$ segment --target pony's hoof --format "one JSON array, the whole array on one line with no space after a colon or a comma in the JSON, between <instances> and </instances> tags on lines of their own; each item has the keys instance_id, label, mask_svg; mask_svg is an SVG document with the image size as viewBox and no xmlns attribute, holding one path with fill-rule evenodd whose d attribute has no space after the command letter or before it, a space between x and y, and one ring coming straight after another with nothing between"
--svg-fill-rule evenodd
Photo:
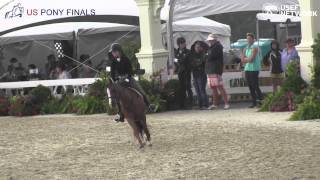
<instances>
[{"instance_id":1,"label":"pony's hoof","mask_svg":"<svg viewBox=\"0 0 320 180\"><path fill-rule=\"evenodd\" d=\"M152 143L150 141L148 144L149 147L152 147Z\"/></svg>"},{"instance_id":2,"label":"pony's hoof","mask_svg":"<svg viewBox=\"0 0 320 180\"><path fill-rule=\"evenodd\" d=\"M145 145L143 144L139 146L139 148L140 150L144 148Z\"/></svg>"}]
</instances>

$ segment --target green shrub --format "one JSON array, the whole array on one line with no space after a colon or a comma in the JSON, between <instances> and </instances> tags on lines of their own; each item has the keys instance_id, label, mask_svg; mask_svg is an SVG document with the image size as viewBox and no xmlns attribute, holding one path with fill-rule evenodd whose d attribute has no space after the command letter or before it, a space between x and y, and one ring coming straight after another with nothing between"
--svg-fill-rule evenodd
<instances>
[{"instance_id":1,"label":"green shrub","mask_svg":"<svg viewBox=\"0 0 320 180\"><path fill-rule=\"evenodd\" d=\"M313 54L316 59L316 60L320 61L320 33L318 33L316 40L315 38L315 43L312 47L313 51Z\"/></svg>"},{"instance_id":2,"label":"green shrub","mask_svg":"<svg viewBox=\"0 0 320 180\"><path fill-rule=\"evenodd\" d=\"M173 79L171 80L169 80L164 86L164 88L162 92L162 98L166 100L166 105L168 110L174 110L179 108L180 97L179 96L180 87L179 80Z\"/></svg>"},{"instance_id":3,"label":"green shrub","mask_svg":"<svg viewBox=\"0 0 320 180\"><path fill-rule=\"evenodd\" d=\"M36 104L42 104L48 102L52 97L51 90L48 88L41 85L40 85L36 87L31 90L30 95L31 97L32 95L33 101Z\"/></svg>"},{"instance_id":4,"label":"green shrub","mask_svg":"<svg viewBox=\"0 0 320 180\"><path fill-rule=\"evenodd\" d=\"M103 113L107 112L107 106L103 100L97 97L91 96L85 96L75 99L72 103L76 113L79 114L92 114Z\"/></svg>"},{"instance_id":5,"label":"green shrub","mask_svg":"<svg viewBox=\"0 0 320 180\"><path fill-rule=\"evenodd\" d=\"M304 101L302 104L298 105L298 108L296 112L291 116L290 120L303 120L320 119L320 90L318 89L312 89L309 95L305 97Z\"/></svg>"},{"instance_id":6,"label":"green shrub","mask_svg":"<svg viewBox=\"0 0 320 180\"><path fill-rule=\"evenodd\" d=\"M284 82L281 88L281 90L282 90L286 92L292 92L295 94L301 94L302 90L303 90L307 88L307 84L302 78L299 74L296 62L292 62L288 64L287 71L287 77Z\"/></svg>"},{"instance_id":7,"label":"green shrub","mask_svg":"<svg viewBox=\"0 0 320 180\"><path fill-rule=\"evenodd\" d=\"M20 96L13 96L10 100L9 115L12 116L22 116L23 111L24 107L24 98Z\"/></svg>"},{"instance_id":8,"label":"green shrub","mask_svg":"<svg viewBox=\"0 0 320 180\"><path fill-rule=\"evenodd\" d=\"M259 110L259 112L267 112L271 110L271 107L273 102L275 98L275 95L273 94L269 94L264 98L263 103Z\"/></svg>"},{"instance_id":9,"label":"green shrub","mask_svg":"<svg viewBox=\"0 0 320 180\"><path fill-rule=\"evenodd\" d=\"M107 79L100 79L102 80L98 80L89 86L88 94L89 96L93 96L98 98L103 99L107 97L106 88L106 87L108 83Z\"/></svg>"},{"instance_id":10,"label":"green shrub","mask_svg":"<svg viewBox=\"0 0 320 180\"><path fill-rule=\"evenodd\" d=\"M150 103L155 105L158 107L157 112L161 112L166 110L166 101L161 95L160 96L161 92L160 84L155 80L148 81L148 80L143 79L139 81L139 83L146 94L148 99L149 99Z\"/></svg>"},{"instance_id":11,"label":"green shrub","mask_svg":"<svg viewBox=\"0 0 320 180\"><path fill-rule=\"evenodd\" d=\"M148 97L150 101L150 103L156 105L158 108L156 112L162 112L166 110L166 100L162 99L160 95L158 94L156 95L152 95Z\"/></svg>"},{"instance_id":12,"label":"green shrub","mask_svg":"<svg viewBox=\"0 0 320 180\"><path fill-rule=\"evenodd\" d=\"M0 95L0 116L6 116L8 115L10 103L8 99L4 97L1 97Z\"/></svg>"},{"instance_id":13,"label":"green shrub","mask_svg":"<svg viewBox=\"0 0 320 180\"><path fill-rule=\"evenodd\" d=\"M300 105L297 111L291 116L290 120L305 120L320 119L320 104L314 103L305 103Z\"/></svg>"},{"instance_id":14,"label":"green shrub","mask_svg":"<svg viewBox=\"0 0 320 180\"><path fill-rule=\"evenodd\" d=\"M316 64L312 69L312 78L311 82L313 87L319 89L320 89L320 64Z\"/></svg>"},{"instance_id":15,"label":"green shrub","mask_svg":"<svg viewBox=\"0 0 320 180\"><path fill-rule=\"evenodd\" d=\"M298 103L298 108L296 112L291 116L290 120L303 120L316 119L320 119L320 68L320 64L315 63L317 64L313 67L309 67L312 68L312 73L311 86L309 86L307 90L302 91L302 92L299 97L295 97L294 99L299 102ZM318 38L316 39L315 40L315 44L312 46L315 59L319 61L320 59L320 34L318 34ZM305 99L301 100L303 96L304 98Z\"/></svg>"},{"instance_id":16,"label":"green shrub","mask_svg":"<svg viewBox=\"0 0 320 180\"><path fill-rule=\"evenodd\" d=\"M40 114L41 110L45 104L49 103L52 97L50 89L46 87L39 85L41 86L36 87L31 90L29 95L25 96L20 96L12 97L10 100L9 115L14 116L22 116L35 115Z\"/></svg>"},{"instance_id":17,"label":"green shrub","mask_svg":"<svg viewBox=\"0 0 320 180\"><path fill-rule=\"evenodd\" d=\"M32 98L31 96L15 96L10 99L9 115L12 116L24 116L35 115L39 114L39 110L37 105L36 107L33 103Z\"/></svg>"},{"instance_id":18,"label":"green shrub","mask_svg":"<svg viewBox=\"0 0 320 180\"><path fill-rule=\"evenodd\" d=\"M40 114L62 114L71 113L75 113L75 110L73 106L73 101L81 97L79 96L64 95L60 98L53 98L48 102L43 105L40 112L42 113Z\"/></svg>"},{"instance_id":19,"label":"green shrub","mask_svg":"<svg viewBox=\"0 0 320 180\"><path fill-rule=\"evenodd\" d=\"M258 110L261 112L274 111L278 112L279 111L285 111L285 110L288 106L288 98L285 92L283 91L279 91L275 94L270 94L267 96L266 96L260 109Z\"/></svg>"},{"instance_id":20,"label":"green shrub","mask_svg":"<svg viewBox=\"0 0 320 180\"><path fill-rule=\"evenodd\" d=\"M307 83L303 80L299 74L298 66L296 62L292 62L288 64L286 74L287 72L287 76L280 90L275 95L271 95L267 96L263 102L262 106L259 111L285 111L289 110L289 100L288 93L293 92L292 101L294 107L303 102L303 100L306 95L307 87L308 87Z\"/></svg>"},{"instance_id":21,"label":"green shrub","mask_svg":"<svg viewBox=\"0 0 320 180\"><path fill-rule=\"evenodd\" d=\"M60 114L62 112L61 107L61 100L60 100L57 98L52 98L51 100L43 105L40 111L41 114Z\"/></svg>"}]
</instances>

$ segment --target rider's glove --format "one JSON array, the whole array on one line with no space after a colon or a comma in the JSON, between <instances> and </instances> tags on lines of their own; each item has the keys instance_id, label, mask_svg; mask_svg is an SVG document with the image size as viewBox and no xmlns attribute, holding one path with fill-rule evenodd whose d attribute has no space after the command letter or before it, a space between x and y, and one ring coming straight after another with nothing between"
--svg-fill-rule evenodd
<instances>
[{"instance_id":1,"label":"rider's glove","mask_svg":"<svg viewBox=\"0 0 320 180\"><path fill-rule=\"evenodd\" d=\"M127 78L126 77L125 82L129 82L129 79Z\"/></svg>"}]
</instances>

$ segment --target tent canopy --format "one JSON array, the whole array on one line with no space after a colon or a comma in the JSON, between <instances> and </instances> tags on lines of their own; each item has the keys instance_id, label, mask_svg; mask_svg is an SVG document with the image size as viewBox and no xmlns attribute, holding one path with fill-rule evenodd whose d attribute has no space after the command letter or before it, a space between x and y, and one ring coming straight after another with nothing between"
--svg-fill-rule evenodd
<instances>
[{"instance_id":1,"label":"tent canopy","mask_svg":"<svg viewBox=\"0 0 320 180\"><path fill-rule=\"evenodd\" d=\"M280 23L284 23L288 21L293 22L299 22L301 21L301 17L295 16L284 15L276 14L262 13L258 13L256 16L257 20L263 21L267 21Z\"/></svg>"},{"instance_id":2,"label":"tent canopy","mask_svg":"<svg viewBox=\"0 0 320 180\"><path fill-rule=\"evenodd\" d=\"M222 44L224 46L224 50L227 51L230 49L230 43L231 29L229 25L223 24L209 19L204 17L196 17L198 18L193 18L184 20L180 20L175 22L173 22L173 41L176 42L176 39L180 37L184 37L185 38L187 43L187 47L190 48L193 43L198 40L200 40L204 41L208 36L210 33L216 34L219 36L219 40ZM162 33L164 41L166 42L166 24L162 24ZM177 45L175 42L174 45L177 49Z\"/></svg>"},{"instance_id":3,"label":"tent canopy","mask_svg":"<svg viewBox=\"0 0 320 180\"><path fill-rule=\"evenodd\" d=\"M69 1L61 0L16 0L14 1L10 1L0 12L0 34L7 32L15 28L20 28L27 25L66 18L70 21L75 17L84 16L88 17L104 15L105 16L110 16L113 18L101 18L97 21L111 21L124 24L124 21L130 17L139 17L139 11L137 6L135 0L125 0L109 1L109 3L99 0L67 0ZM231 12L244 11L262 11L264 7L267 3L280 6L282 4L298 4L298 0L201 0L197 1L191 0L177 0L174 10L174 19L178 20L211 15ZM169 0L166 0L166 6L162 9L161 16L163 20L167 18ZM5 2L1 2L0 6L4 6ZM94 21L95 17L90 20Z\"/></svg>"},{"instance_id":4,"label":"tent canopy","mask_svg":"<svg viewBox=\"0 0 320 180\"><path fill-rule=\"evenodd\" d=\"M185 31L204 32L212 33L221 35L226 36L231 36L231 30L229 25L226 25L209 19L204 17L196 17L198 18L194 18L183 20L177 21L173 23L173 31L176 32L181 31L179 32ZM162 27L162 31L163 33L166 32L166 27L164 24Z\"/></svg>"},{"instance_id":5,"label":"tent canopy","mask_svg":"<svg viewBox=\"0 0 320 180\"><path fill-rule=\"evenodd\" d=\"M259 11L268 10L264 8L269 5L273 5L279 9L281 5L294 5L299 4L298 0L197 0L199 1L191 0L176 0L176 4L174 8L174 17L173 15L174 20L185 19L195 17L212 15L232 12L251 11ZM167 17L169 0L166 0L166 3L164 9L161 13L163 18Z\"/></svg>"},{"instance_id":6,"label":"tent canopy","mask_svg":"<svg viewBox=\"0 0 320 180\"><path fill-rule=\"evenodd\" d=\"M112 23L105 23L83 22L69 22L65 23L50 24L32 27L16 31L3 35L0 39L0 45L8 44L17 42L37 40L71 40L74 38L72 32L75 32L82 36L103 33L119 31L139 31L139 28L136 26L120 24ZM201 32L219 34L219 35L228 37L231 35L231 31L230 26L203 17L199 17L190 19L177 21L173 23L174 32ZM162 26L162 33L166 33L166 26L164 23Z\"/></svg>"},{"instance_id":7,"label":"tent canopy","mask_svg":"<svg viewBox=\"0 0 320 180\"><path fill-rule=\"evenodd\" d=\"M134 28L136 28L136 26L127 25L111 23L105 23L83 22L68 22L68 23L46 24L48 25L37 26L19 30L4 35L0 37L0 45L11 44L11 43L38 40L36 41L47 40L74 40L73 32L77 33L78 32L86 32L87 34L91 32L95 33L100 30L105 32L108 31L129 31ZM93 31L92 28L96 28Z\"/></svg>"}]
</instances>

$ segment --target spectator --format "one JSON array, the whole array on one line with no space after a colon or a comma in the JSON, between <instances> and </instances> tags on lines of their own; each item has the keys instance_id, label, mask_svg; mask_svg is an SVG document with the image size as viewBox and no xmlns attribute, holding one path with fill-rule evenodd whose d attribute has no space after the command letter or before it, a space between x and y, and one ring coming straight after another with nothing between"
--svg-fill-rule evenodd
<instances>
[{"instance_id":1,"label":"spectator","mask_svg":"<svg viewBox=\"0 0 320 180\"><path fill-rule=\"evenodd\" d=\"M2 78L4 82L11 82L16 81L16 75L15 75L13 66L8 66L7 72L2 75L1 78L1 80Z\"/></svg>"},{"instance_id":2,"label":"spectator","mask_svg":"<svg viewBox=\"0 0 320 180\"><path fill-rule=\"evenodd\" d=\"M58 62L58 66L57 64L55 72L57 73L57 79L70 79L71 77L71 75L66 71L65 66L63 63L64 62ZM59 86L57 87L56 87L54 91L58 92L57 93L57 94L61 94L63 89L66 93L73 91L72 90L71 86Z\"/></svg>"},{"instance_id":3,"label":"spectator","mask_svg":"<svg viewBox=\"0 0 320 180\"><path fill-rule=\"evenodd\" d=\"M65 67L61 62L56 68L56 72L58 76L57 75L57 79L70 79L71 77L71 75L66 71Z\"/></svg>"},{"instance_id":4,"label":"spectator","mask_svg":"<svg viewBox=\"0 0 320 180\"><path fill-rule=\"evenodd\" d=\"M68 72L70 76L70 78L77 78L78 76L78 69L76 68L77 66L73 60L68 57L65 56L62 60L61 58L61 62L65 63L64 64L64 70Z\"/></svg>"},{"instance_id":5,"label":"spectator","mask_svg":"<svg viewBox=\"0 0 320 180\"><path fill-rule=\"evenodd\" d=\"M213 109L217 107L218 103L218 89L224 101L224 109L229 109L230 107L228 100L227 94L225 90L222 78L223 68L223 47L219 41L218 40L218 36L213 34L210 34L207 39L208 42L210 46L207 53L206 65L205 69L208 77L209 85L212 90L212 93L213 103L209 108L209 109Z\"/></svg>"},{"instance_id":6,"label":"spectator","mask_svg":"<svg viewBox=\"0 0 320 180\"><path fill-rule=\"evenodd\" d=\"M79 77L82 78L92 78L94 77L96 73L92 68L92 64L91 60L87 60L91 57L89 55L85 54L80 56L80 62L85 64L83 66L82 64L79 70L80 74L79 72Z\"/></svg>"},{"instance_id":7,"label":"spectator","mask_svg":"<svg viewBox=\"0 0 320 180\"><path fill-rule=\"evenodd\" d=\"M10 60L10 64L7 69L7 73L6 71L5 76L6 81L11 82L19 80L17 79L16 68L17 68L16 65L16 63L19 61L15 58L11 58Z\"/></svg>"},{"instance_id":8,"label":"spectator","mask_svg":"<svg viewBox=\"0 0 320 180\"><path fill-rule=\"evenodd\" d=\"M246 81L247 81L252 99L252 105L249 106L249 108L253 108L257 106L257 104L261 105L261 102L263 98L263 96L259 86L259 72L261 68L261 62L260 58L258 54L258 48L254 43L254 35L251 33L247 33L247 37L248 45L247 47L243 49L242 58L242 62L245 66L244 70L245 72Z\"/></svg>"},{"instance_id":9,"label":"spectator","mask_svg":"<svg viewBox=\"0 0 320 180\"><path fill-rule=\"evenodd\" d=\"M18 64L18 68L17 66L15 70L17 76L17 80L20 81L26 81L27 79L27 74L24 67L23 68L22 63L19 62Z\"/></svg>"},{"instance_id":10,"label":"spectator","mask_svg":"<svg viewBox=\"0 0 320 180\"><path fill-rule=\"evenodd\" d=\"M300 58L297 51L295 47L295 43L294 40L289 38L286 42L286 48L284 49L283 50L281 54L281 65L283 72L286 72L287 68L287 65L291 62L296 62L299 67L300 59Z\"/></svg>"},{"instance_id":11,"label":"spectator","mask_svg":"<svg viewBox=\"0 0 320 180\"><path fill-rule=\"evenodd\" d=\"M51 73L55 70L56 60L55 56L52 54L50 54L47 58L47 63L45 65L45 77L46 75L45 79L53 79L51 78L52 74Z\"/></svg>"},{"instance_id":12,"label":"spectator","mask_svg":"<svg viewBox=\"0 0 320 180\"><path fill-rule=\"evenodd\" d=\"M270 66L271 78L272 76L273 93L276 93L278 89L278 86L281 86L284 77L283 75L283 71L281 65L281 52L279 48L279 44L278 42L274 40L271 44L271 48L270 52L266 55L264 59L264 63L266 66Z\"/></svg>"},{"instance_id":13,"label":"spectator","mask_svg":"<svg viewBox=\"0 0 320 180\"><path fill-rule=\"evenodd\" d=\"M175 51L175 58L176 73L178 73L179 82L180 84L180 108L185 109L186 109L186 93L187 91L188 95L189 102L189 104L190 102L192 107L193 98L193 94L191 88L191 76L190 57L190 50L186 48L186 40L182 37L181 37L177 39L178 50L177 48Z\"/></svg>"},{"instance_id":14,"label":"spectator","mask_svg":"<svg viewBox=\"0 0 320 180\"><path fill-rule=\"evenodd\" d=\"M28 67L28 79L29 81L38 80L40 79L40 75L39 70L36 66L37 65L31 64L29 64Z\"/></svg>"},{"instance_id":15,"label":"spectator","mask_svg":"<svg viewBox=\"0 0 320 180\"><path fill-rule=\"evenodd\" d=\"M197 95L199 108L203 110L208 108L209 105L207 93L206 94L207 77L205 71L205 57L206 51L208 48L206 43L201 41L197 41L192 45L191 50L191 67L193 78L194 85Z\"/></svg>"},{"instance_id":16,"label":"spectator","mask_svg":"<svg viewBox=\"0 0 320 180\"><path fill-rule=\"evenodd\" d=\"M53 62L51 67L50 70L51 68L48 79L52 80L57 79L58 79L58 74L56 70L57 66L57 62L55 62L57 61Z\"/></svg>"}]
</instances>

